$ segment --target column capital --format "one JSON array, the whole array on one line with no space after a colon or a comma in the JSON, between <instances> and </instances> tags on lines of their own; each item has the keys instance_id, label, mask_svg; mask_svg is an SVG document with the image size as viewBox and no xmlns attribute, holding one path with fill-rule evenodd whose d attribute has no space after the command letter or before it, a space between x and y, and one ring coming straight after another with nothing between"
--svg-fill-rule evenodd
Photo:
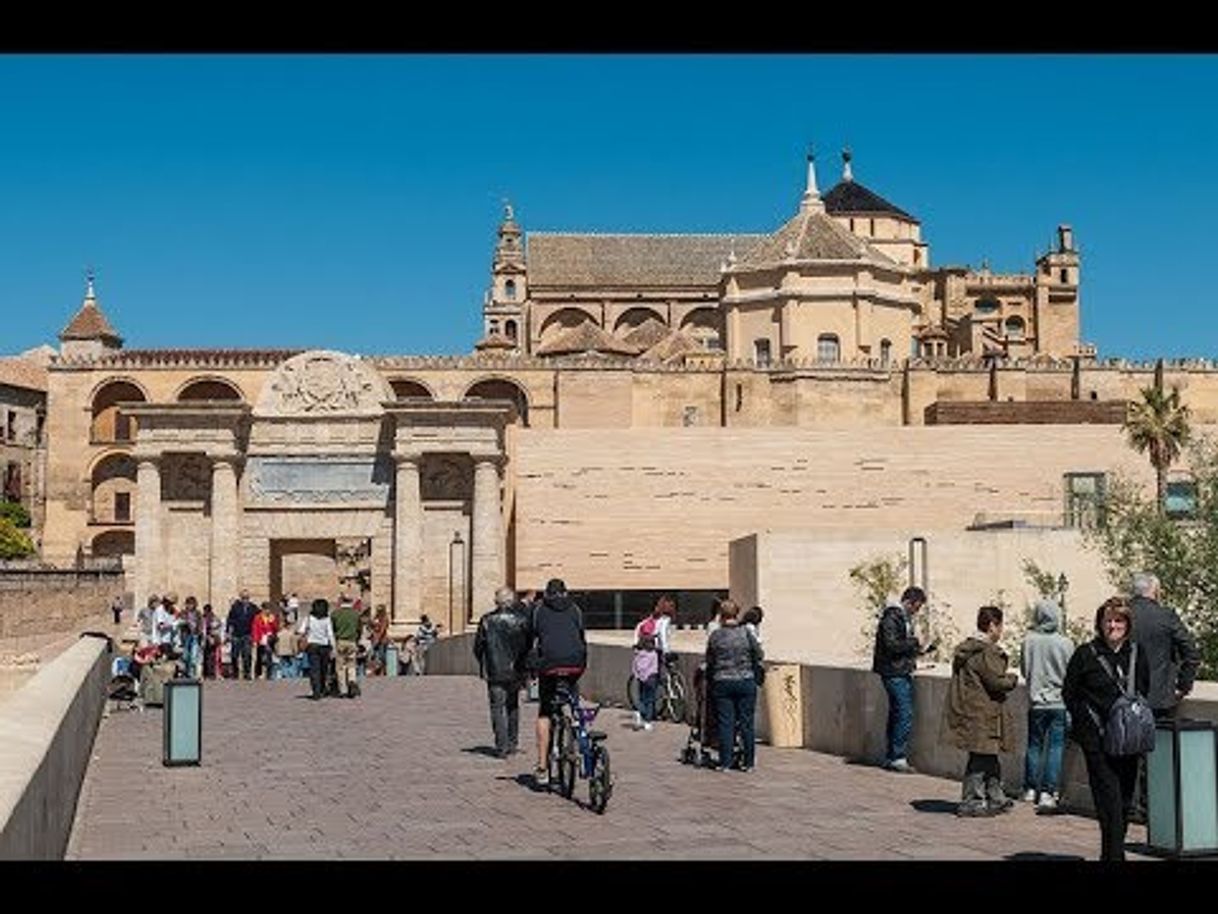
<instances>
[{"instance_id":1,"label":"column capital","mask_svg":"<svg viewBox=\"0 0 1218 914\"><path fill-rule=\"evenodd\" d=\"M507 459L505 454L499 453L485 453L471 452L469 456L475 464L475 468L481 465L489 464L494 466L497 470L505 464Z\"/></svg>"},{"instance_id":2,"label":"column capital","mask_svg":"<svg viewBox=\"0 0 1218 914\"><path fill-rule=\"evenodd\" d=\"M138 446L132 451L132 456L138 464L147 464L159 469L159 464L163 457L163 452L158 450L154 451Z\"/></svg>"},{"instance_id":3,"label":"column capital","mask_svg":"<svg viewBox=\"0 0 1218 914\"><path fill-rule=\"evenodd\" d=\"M222 466L227 466L236 469L244 460L244 456L235 452L230 453L210 453L207 455L212 462L213 471Z\"/></svg>"},{"instance_id":4,"label":"column capital","mask_svg":"<svg viewBox=\"0 0 1218 914\"><path fill-rule=\"evenodd\" d=\"M412 465L417 468L421 463L424 455L420 452L399 452L395 451L392 455L396 466L400 468L405 465Z\"/></svg>"}]
</instances>

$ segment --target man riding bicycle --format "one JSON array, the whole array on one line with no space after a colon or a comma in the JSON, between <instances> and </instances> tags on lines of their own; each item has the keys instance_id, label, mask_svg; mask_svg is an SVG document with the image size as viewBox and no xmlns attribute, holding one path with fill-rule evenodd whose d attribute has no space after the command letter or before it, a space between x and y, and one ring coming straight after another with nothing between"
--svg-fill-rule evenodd
<instances>
[{"instance_id":1,"label":"man riding bicycle","mask_svg":"<svg viewBox=\"0 0 1218 914\"><path fill-rule=\"evenodd\" d=\"M534 646L534 663L539 679L539 709L536 727L538 763L534 773L535 783L539 786L549 786L548 769L551 719L560 713L560 692L578 696L578 680L586 667L587 651L586 639L580 607L569 597L563 580L553 579L547 583L542 599L534 605L531 615L530 638Z\"/></svg>"}]
</instances>

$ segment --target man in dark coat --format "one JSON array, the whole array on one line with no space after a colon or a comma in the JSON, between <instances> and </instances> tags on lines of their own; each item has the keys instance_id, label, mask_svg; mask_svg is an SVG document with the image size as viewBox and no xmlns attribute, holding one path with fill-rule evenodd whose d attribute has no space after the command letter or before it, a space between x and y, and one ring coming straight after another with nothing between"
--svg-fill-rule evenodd
<instances>
[{"instance_id":1,"label":"man in dark coat","mask_svg":"<svg viewBox=\"0 0 1218 914\"><path fill-rule=\"evenodd\" d=\"M487 684L491 721L497 757L504 758L518 751L519 693L523 682L525 657L529 649L530 619L524 606L516 602L514 591L507 587L500 587L495 594L496 608L480 619L473 648L482 676Z\"/></svg>"},{"instance_id":2,"label":"man in dark coat","mask_svg":"<svg viewBox=\"0 0 1218 914\"><path fill-rule=\"evenodd\" d=\"M1174 717L1179 703L1192 689L1201 658L1193 637L1174 610L1159 603L1160 581L1153 574L1136 574L1132 581L1133 597L1130 604L1133 618L1132 640L1140 646L1148 663L1150 679L1148 700L1157 719Z\"/></svg>"},{"instance_id":3,"label":"man in dark coat","mask_svg":"<svg viewBox=\"0 0 1218 914\"><path fill-rule=\"evenodd\" d=\"M881 678L889 701L886 737L887 748L885 766L890 770L905 773L914 771L907 759L908 745L912 731L914 702L912 674L916 667L916 659L925 652L913 631L912 618L926 603L926 593L920 588L911 586L903 592L899 604L890 604L884 609L877 627L873 657L873 669Z\"/></svg>"},{"instance_id":4,"label":"man in dark coat","mask_svg":"<svg viewBox=\"0 0 1218 914\"><path fill-rule=\"evenodd\" d=\"M230 641L231 649L231 662L234 679L240 677L247 680L251 679L251 668L252 624L259 610L250 599L249 590L243 589L240 593L240 598L231 605L226 621L226 633ZM240 661L240 674L237 670Z\"/></svg>"},{"instance_id":5,"label":"man in dark coat","mask_svg":"<svg viewBox=\"0 0 1218 914\"><path fill-rule=\"evenodd\" d=\"M536 662L539 679L539 712L536 725L538 764L533 775L537 786L549 786L548 765L551 718L557 714L562 693L577 695L578 680L586 667L587 651L586 637L580 608L568 594L565 583L559 579L552 579L547 584L541 601L535 604L531 614L530 643L537 642Z\"/></svg>"}]
</instances>

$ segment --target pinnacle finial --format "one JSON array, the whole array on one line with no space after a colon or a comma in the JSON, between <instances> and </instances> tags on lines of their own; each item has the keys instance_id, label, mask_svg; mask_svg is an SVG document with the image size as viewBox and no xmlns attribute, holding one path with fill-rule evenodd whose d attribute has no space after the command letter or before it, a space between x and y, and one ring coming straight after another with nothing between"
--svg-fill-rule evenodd
<instances>
[{"instance_id":1,"label":"pinnacle finial","mask_svg":"<svg viewBox=\"0 0 1218 914\"><path fill-rule=\"evenodd\" d=\"M852 156L849 147L845 147L842 152L843 170L842 180L845 182L853 182L853 177L851 164Z\"/></svg>"},{"instance_id":2,"label":"pinnacle finial","mask_svg":"<svg viewBox=\"0 0 1218 914\"><path fill-rule=\"evenodd\" d=\"M505 197L503 200L505 221L514 221L514 212L513 207L509 199Z\"/></svg>"},{"instance_id":3,"label":"pinnacle finial","mask_svg":"<svg viewBox=\"0 0 1218 914\"><path fill-rule=\"evenodd\" d=\"M801 208L810 209L823 209L816 180L814 147L810 143L806 154L807 168L807 181L806 188L801 201Z\"/></svg>"},{"instance_id":4,"label":"pinnacle finial","mask_svg":"<svg viewBox=\"0 0 1218 914\"><path fill-rule=\"evenodd\" d=\"M86 283L85 302L91 302L95 301L94 281L95 275L92 266L86 267Z\"/></svg>"}]
</instances>

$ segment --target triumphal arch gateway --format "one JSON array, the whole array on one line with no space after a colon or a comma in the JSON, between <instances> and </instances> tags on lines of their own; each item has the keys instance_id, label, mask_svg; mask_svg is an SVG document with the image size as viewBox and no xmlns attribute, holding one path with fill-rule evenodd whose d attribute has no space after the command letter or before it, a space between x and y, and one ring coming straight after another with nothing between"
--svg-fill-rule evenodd
<instances>
[{"instance_id":1,"label":"triumphal arch gateway","mask_svg":"<svg viewBox=\"0 0 1218 914\"><path fill-rule=\"evenodd\" d=\"M757 590L813 567L833 594L790 596L791 613L851 601L844 540L895 531L932 538L999 526L1056 529L1076 524L1111 472L1148 473L1119 433L1126 403L1152 382L1178 386L1199 425L1218 422L1218 371L1208 363L1153 366L1101 361L1079 337L1082 263L1072 230L1063 224L1026 273L934 264L921 220L858 182L846 157L840 182L822 195L811 159L790 219L768 231L654 235L524 231L510 205L494 233L480 339L463 356L347 355L326 350L125 348L90 285L48 370L46 522L38 533L47 562L120 558L134 599L169 589L225 610L241 587L257 600L350 593L389 607L399 631L426 612L459 632L489 608L498 583L533 589L558 576L579 591L597 625L625 625L662 590L678 591L682 610L738 584L728 544L756 533L816 530L826 546L788 559L756 554L744 585ZM777 601L770 632L785 623Z\"/></svg>"}]
</instances>

